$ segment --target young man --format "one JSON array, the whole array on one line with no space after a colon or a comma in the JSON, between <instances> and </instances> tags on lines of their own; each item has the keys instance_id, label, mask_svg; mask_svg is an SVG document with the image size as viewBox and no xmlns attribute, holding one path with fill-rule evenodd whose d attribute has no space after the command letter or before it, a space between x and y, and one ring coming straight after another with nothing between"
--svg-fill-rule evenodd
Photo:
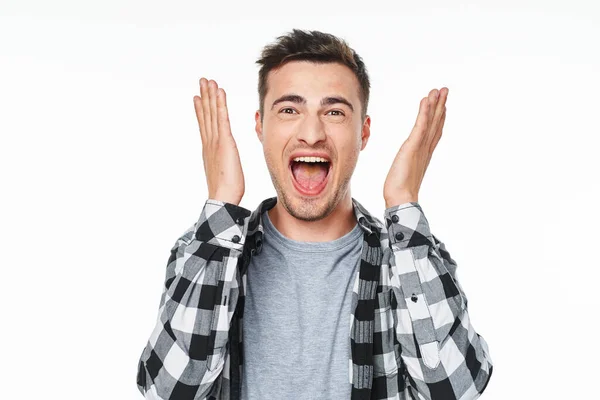
<instances>
[{"instance_id":1,"label":"young man","mask_svg":"<svg viewBox=\"0 0 600 400\"><path fill-rule=\"evenodd\" d=\"M444 125L448 88L434 89L421 102L416 124L394 160L382 190L386 205L383 222L371 215L351 194L349 185L360 151L364 149L370 136L370 117L366 114L370 83L363 61L344 41L323 32L294 30L263 49L259 79L259 108L255 116L257 133L277 196L263 201L254 212L238 206L245 191L243 170L229 124L225 92L212 80L200 79L200 95L193 98L201 134L208 198L197 221L176 242L169 257L157 323L139 360L137 385L147 399L424 399L439 400L479 398L493 373L487 342L474 330L469 318L466 296L456 277L457 265L441 241L432 234L418 199L420 185Z\"/></svg>"}]
</instances>

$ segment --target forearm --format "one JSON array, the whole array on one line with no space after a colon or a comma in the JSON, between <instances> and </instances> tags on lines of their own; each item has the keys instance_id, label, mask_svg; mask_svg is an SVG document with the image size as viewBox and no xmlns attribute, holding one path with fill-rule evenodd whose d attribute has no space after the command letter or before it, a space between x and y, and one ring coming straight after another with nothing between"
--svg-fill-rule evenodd
<instances>
[{"instance_id":1,"label":"forearm","mask_svg":"<svg viewBox=\"0 0 600 400\"><path fill-rule=\"evenodd\" d=\"M453 393L457 399L476 399L486 386L492 371L492 363L486 342L473 328L467 311L467 298L456 277L456 263L452 260L443 243L430 233L429 225L420 206L415 202L408 202L386 209L385 216L390 243L390 265L393 273L392 281L399 311L395 322L397 338L402 347L402 359L414 383L413 387L423 399L447 399L442 393Z\"/></svg>"},{"instance_id":2,"label":"forearm","mask_svg":"<svg viewBox=\"0 0 600 400\"><path fill-rule=\"evenodd\" d=\"M156 325L140 358L137 378L139 390L149 398L173 398L183 383L192 387L197 396L204 398L219 389L218 380L223 368L230 323L239 295L239 286L236 266L245 235L244 226L231 221L248 216L250 212L237 206L233 207L210 199L205 205L198 221L179 238L173 247L167 265L165 281ZM231 240L236 234L239 239Z\"/></svg>"}]
</instances>

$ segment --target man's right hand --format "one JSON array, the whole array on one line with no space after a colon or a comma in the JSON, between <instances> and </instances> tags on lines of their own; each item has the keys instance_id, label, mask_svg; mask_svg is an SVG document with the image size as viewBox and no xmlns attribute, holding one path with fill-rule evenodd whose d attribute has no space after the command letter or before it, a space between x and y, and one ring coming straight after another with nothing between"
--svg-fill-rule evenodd
<instances>
[{"instance_id":1,"label":"man's right hand","mask_svg":"<svg viewBox=\"0 0 600 400\"><path fill-rule=\"evenodd\" d=\"M216 81L200 78L200 90L201 96L194 96L193 100L201 136L203 161L208 187L208 198L239 205L245 190L244 176L237 147L231 131L226 101L225 91L217 85Z\"/></svg>"}]
</instances>

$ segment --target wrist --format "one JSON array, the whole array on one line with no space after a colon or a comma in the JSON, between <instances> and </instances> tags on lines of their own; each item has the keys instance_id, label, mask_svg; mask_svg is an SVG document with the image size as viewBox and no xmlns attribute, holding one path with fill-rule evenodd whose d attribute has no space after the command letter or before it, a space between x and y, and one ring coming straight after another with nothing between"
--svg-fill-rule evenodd
<instances>
[{"instance_id":1,"label":"wrist","mask_svg":"<svg viewBox=\"0 0 600 400\"><path fill-rule=\"evenodd\" d=\"M385 207L388 208L411 202L418 202L418 196L411 195L407 195L405 196L401 196L388 199L385 199Z\"/></svg>"},{"instance_id":2,"label":"wrist","mask_svg":"<svg viewBox=\"0 0 600 400\"><path fill-rule=\"evenodd\" d=\"M229 203L235 205L239 205L241 201L241 197L229 194L222 194L216 193L212 195L209 192L209 199L217 200L225 203Z\"/></svg>"}]
</instances>

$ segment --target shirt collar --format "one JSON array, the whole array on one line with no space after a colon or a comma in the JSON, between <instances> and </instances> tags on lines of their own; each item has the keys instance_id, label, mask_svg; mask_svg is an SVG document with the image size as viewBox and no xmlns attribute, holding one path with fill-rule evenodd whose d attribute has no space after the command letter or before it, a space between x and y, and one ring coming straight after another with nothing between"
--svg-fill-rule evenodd
<instances>
[{"instance_id":1,"label":"shirt collar","mask_svg":"<svg viewBox=\"0 0 600 400\"><path fill-rule=\"evenodd\" d=\"M277 202L277 197L273 197L263 200L255 210L251 214L249 219L248 236L255 236L254 244L257 245L259 252L264 232L264 227L262 217L264 213L274 207ZM370 235L374 233L377 234L383 227L382 223L369 213L365 207L354 198L352 198L353 209L357 222L363 230Z\"/></svg>"}]
</instances>

